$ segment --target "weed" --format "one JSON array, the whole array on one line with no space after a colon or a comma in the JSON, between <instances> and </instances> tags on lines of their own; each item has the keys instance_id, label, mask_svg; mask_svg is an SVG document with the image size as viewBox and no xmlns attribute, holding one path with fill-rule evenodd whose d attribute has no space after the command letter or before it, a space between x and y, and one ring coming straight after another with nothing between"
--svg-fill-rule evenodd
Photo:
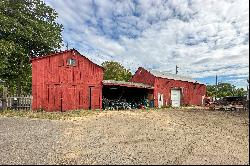
<instances>
[{"instance_id":1,"label":"weed","mask_svg":"<svg viewBox=\"0 0 250 166\"><path fill-rule=\"evenodd\" d=\"M76 110L64 112L45 112L44 110L40 109L38 110L33 111L31 110L4 110L0 111L0 116L7 117L25 117L32 118L47 119L56 120L73 118L74 117L81 117L85 116L96 113L91 111L85 110Z\"/></svg>"}]
</instances>

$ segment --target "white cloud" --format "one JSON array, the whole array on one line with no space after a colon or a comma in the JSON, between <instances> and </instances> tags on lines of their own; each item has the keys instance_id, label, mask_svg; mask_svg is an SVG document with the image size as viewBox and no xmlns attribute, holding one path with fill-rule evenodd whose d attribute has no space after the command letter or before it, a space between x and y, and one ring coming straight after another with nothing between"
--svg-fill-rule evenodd
<instances>
[{"instance_id":1,"label":"white cloud","mask_svg":"<svg viewBox=\"0 0 250 166\"><path fill-rule=\"evenodd\" d=\"M118 61L128 68L134 71L140 66L149 68L153 68L164 71L175 71L175 65L180 66L180 74L192 76L198 78L213 76L217 74L227 77L234 75L247 77L249 73L249 1L245 0L204 0L171 0L167 1L163 0L130 0L126 1L106 0L64 0L58 1L46 0L59 14L59 22L63 24L65 29L63 34L64 40L69 42L73 48L74 47L94 61L100 63L106 60L113 60ZM239 85L244 83L239 81L234 77Z\"/></svg>"}]
</instances>

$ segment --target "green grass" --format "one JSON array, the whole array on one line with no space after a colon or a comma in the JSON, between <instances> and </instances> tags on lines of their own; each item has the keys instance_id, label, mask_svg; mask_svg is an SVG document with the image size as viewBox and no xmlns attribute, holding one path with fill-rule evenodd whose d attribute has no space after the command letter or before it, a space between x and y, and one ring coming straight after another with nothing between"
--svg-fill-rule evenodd
<instances>
[{"instance_id":1,"label":"green grass","mask_svg":"<svg viewBox=\"0 0 250 166\"><path fill-rule=\"evenodd\" d=\"M53 112L37 111L27 110L1 110L0 113L0 117L26 117L31 118L48 119L55 120L68 119L76 117L81 117L93 114L97 114L102 111L98 110L77 110L62 112Z\"/></svg>"}]
</instances>

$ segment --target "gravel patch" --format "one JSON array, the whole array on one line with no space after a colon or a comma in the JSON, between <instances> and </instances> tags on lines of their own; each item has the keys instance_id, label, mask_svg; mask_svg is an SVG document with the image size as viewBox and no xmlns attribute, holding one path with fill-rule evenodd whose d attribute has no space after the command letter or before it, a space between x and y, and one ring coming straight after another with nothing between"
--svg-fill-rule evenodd
<instances>
[{"instance_id":1,"label":"gravel patch","mask_svg":"<svg viewBox=\"0 0 250 166\"><path fill-rule=\"evenodd\" d=\"M114 164L195 164L249 164L249 122L248 113L213 112L209 111L191 111L161 110L159 111L140 112L126 111L108 111L93 115L80 118L73 118L70 120L51 120L10 117L0 117L0 164L36 164L99 164L103 165Z\"/></svg>"}]
</instances>

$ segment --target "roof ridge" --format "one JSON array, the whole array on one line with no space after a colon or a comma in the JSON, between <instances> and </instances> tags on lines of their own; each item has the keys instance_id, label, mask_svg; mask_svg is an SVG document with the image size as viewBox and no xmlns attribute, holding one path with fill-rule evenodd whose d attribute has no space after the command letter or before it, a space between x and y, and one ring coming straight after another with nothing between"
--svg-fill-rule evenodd
<instances>
[{"instance_id":1,"label":"roof ridge","mask_svg":"<svg viewBox=\"0 0 250 166\"><path fill-rule=\"evenodd\" d=\"M31 58L31 60L39 59L42 58L55 55L58 54L60 54L73 51L77 51L79 53L76 49L73 48L68 50L53 51L52 51L46 54L34 57Z\"/></svg>"},{"instance_id":2,"label":"roof ridge","mask_svg":"<svg viewBox=\"0 0 250 166\"><path fill-rule=\"evenodd\" d=\"M166 75L178 76L176 77L180 76L178 77L183 77L193 79L192 77L181 75L174 74L169 72L161 71L153 69L150 70L153 71L154 71L162 73L164 75L168 74Z\"/></svg>"},{"instance_id":3,"label":"roof ridge","mask_svg":"<svg viewBox=\"0 0 250 166\"><path fill-rule=\"evenodd\" d=\"M99 65L91 60L87 57L86 56L81 54L79 51L74 48L71 49L62 51L54 52L49 53L42 56L35 57L30 59L30 62L34 60L40 59L52 56L59 54L68 53L66 52L76 51L81 57L86 59L92 63L103 69L105 69L100 65Z\"/></svg>"},{"instance_id":4,"label":"roof ridge","mask_svg":"<svg viewBox=\"0 0 250 166\"><path fill-rule=\"evenodd\" d=\"M170 73L156 70L154 69L144 69L146 70L150 73L156 77L165 78L176 80L191 82L194 83L203 84L205 84L200 82L196 80L195 80L191 77L180 75Z\"/></svg>"}]
</instances>

